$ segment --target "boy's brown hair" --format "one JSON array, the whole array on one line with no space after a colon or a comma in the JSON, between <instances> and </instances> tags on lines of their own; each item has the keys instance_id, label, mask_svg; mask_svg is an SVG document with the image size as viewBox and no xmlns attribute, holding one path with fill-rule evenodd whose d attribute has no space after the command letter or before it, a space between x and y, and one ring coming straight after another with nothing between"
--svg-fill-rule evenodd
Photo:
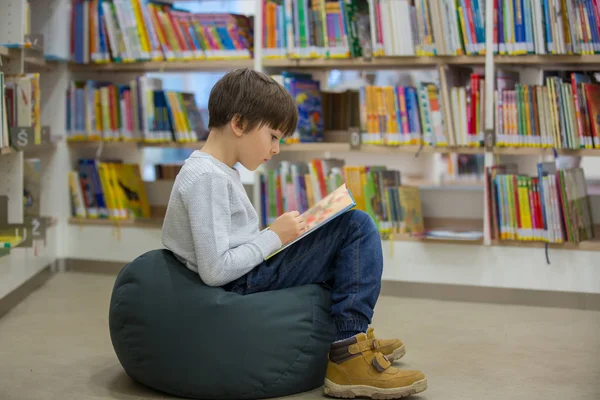
<instances>
[{"instance_id":1,"label":"boy's brown hair","mask_svg":"<svg viewBox=\"0 0 600 400\"><path fill-rule=\"evenodd\" d=\"M242 68L231 71L221 78L214 86L211 91L208 103L209 117L208 129L223 127L230 122L237 114L246 133L256 128L266 125L270 128L282 132L286 138L295 131L298 118L297 107L293 98L286 89L270 77L262 73L246 68Z\"/></svg>"}]
</instances>

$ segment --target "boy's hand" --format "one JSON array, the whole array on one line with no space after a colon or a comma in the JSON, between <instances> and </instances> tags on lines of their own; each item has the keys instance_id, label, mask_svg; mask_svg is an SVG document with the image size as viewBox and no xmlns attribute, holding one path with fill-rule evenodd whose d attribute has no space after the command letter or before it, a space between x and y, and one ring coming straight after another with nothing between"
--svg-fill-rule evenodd
<instances>
[{"instance_id":1,"label":"boy's hand","mask_svg":"<svg viewBox=\"0 0 600 400\"><path fill-rule=\"evenodd\" d=\"M279 236L283 246L288 243L306 231L306 221L300 214L298 211L292 211L283 214L275 220L269 229L273 231Z\"/></svg>"}]
</instances>

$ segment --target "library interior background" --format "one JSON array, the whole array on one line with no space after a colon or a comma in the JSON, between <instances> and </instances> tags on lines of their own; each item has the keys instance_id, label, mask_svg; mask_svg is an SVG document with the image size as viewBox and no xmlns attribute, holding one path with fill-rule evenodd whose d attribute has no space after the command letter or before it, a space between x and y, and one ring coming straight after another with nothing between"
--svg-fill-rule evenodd
<instances>
[{"instance_id":1,"label":"library interior background","mask_svg":"<svg viewBox=\"0 0 600 400\"><path fill-rule=\"evenodd\" d=\"M162 248L161 229L173 183L185 159L203 147L208 135L208 97L215 82L231 69L248 67L268 74L288 90L297 103L299 118L294 135L280 142L280 153L254 172L236 165L263 229L292 208L304 212L344 183L353 194L355 206L371 215L381 236L384 259L382 286L372 325L378 337L402 339L407 353L392 366L424 372L429 387L415 399L549 399L600 400L600 1L579 0L0 0L0 330L0 399L161 399L185 397L254 399L264 394L291 399L326 398L322 387L300 383L283 393L275 381L261 380L261 366L246 370L251 353L281 361L287 350L272 348L268 326L311 323L289 317L312 308L311 298L290 298L289 313L277 302L263 304L270 321L239 312L232 332L218 331L227 309L215 307L209 319L189 313L187 323L165 312L168 304L184 311L187 305L149 289L128 302L143 310L149 329L158 329L164 336L136 332L118 337L111 312L126 303L114 283L125 266L144 253ZM298 355L276 365L289 377L311 364ZM263 338L232 357L226 348L251 335ZM157 347L125 357L121 346L136 349L133 337ZM186 353L178 342L190 337L190 328L200 333ZM175 278L164 270L157 282L169 288ZM165 384L167 378L195 387L193 392ZM132 372L148 367L150 386ZM139 323L133 313L124 325ZM193 368L178 368L185 358ZM199 276L185 282L202 285ZM306 339L306 331L288 334ZM138 282L127 276L122 286Z\"/></svg>"}]
</instances>

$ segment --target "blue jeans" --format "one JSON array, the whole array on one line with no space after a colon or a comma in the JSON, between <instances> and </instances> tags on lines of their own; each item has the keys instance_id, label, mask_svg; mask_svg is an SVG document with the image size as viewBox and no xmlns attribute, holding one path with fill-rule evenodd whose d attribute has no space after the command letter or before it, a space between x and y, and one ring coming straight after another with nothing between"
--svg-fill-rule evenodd
<instances>
[{"instance_id":1,"label":"blue jeans","mask_svg":"<svg viewBox=\"0 0 600 400\"><path fill-rule=\"evenodd\" d=\"M244 276L224 286L226 290L247 294L287 288L301 285L325 283L331 287L332 305L331 314L337 328L339 337L341 332L365 332L371 322L375 305L380 293L383 264L382 246L379 233L372 219L366 212L352 210L333 220L268 260L264 261Z\"/></svg>"}]
</instances>

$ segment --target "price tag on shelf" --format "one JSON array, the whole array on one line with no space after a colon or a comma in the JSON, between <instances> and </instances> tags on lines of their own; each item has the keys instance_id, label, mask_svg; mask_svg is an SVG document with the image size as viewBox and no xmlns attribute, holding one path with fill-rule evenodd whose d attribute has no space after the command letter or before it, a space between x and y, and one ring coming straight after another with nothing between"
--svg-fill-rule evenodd
<instances>
[{"instance_id":1,"label":"price tag on shelf","mask_svg":"<svg viewBox=\"0 0 600 400\"><path fill-rule=\"evenodd\" d=\"M350 149L353 150L360 150L361 146L361 134L359 128L355 127L350 127L349 129L348 127Z\"/></svg>"},{"instance_id":2,"label":"price tag on shelf","mask_svg":"<svg viewBox=\"0 0 600 400\"><path fill-rule=\"evenodd\" d=\"M35 146L35 133L33 127L10 127L9 133L10 137L10 142L13 148L20 150L33 146Z\"/></svg>"},{"instance_id":3,"label":"price tag on shelf","mask_svg":"<svg viewBox=\"0 0 600 400\"><path fill-rule=\"evenodd\" d=\"M22 243L19 247L33 247L34 243L32 242L35 240L42 240L46 243L46 232L48 224L49 219L45 217L34 216L32 217L25 217L24 223L25 231L24 239Z\"/></svg>"},{"instance_id":4,"label":"price tag on shelf","mask_svg":"<svg viewBox=\"0 0 600 400\"><path fill-rule=\"evenodd\" d=\"M44 51L44 36L41 34L27 34L24 38L25 47L43 53Z\"/></svg>"},{"instance_id":5,"label":"price tag on shelf","mask_svg":"<svg viewBox=\"0 0 600 400\"><path fill-rule=\"evenodd\" d=\"M41 143L44 144L49 144L51 143L50 128L49 126L42 126L41 131Z\"/></svg>"},{"instance_id":6,"label":"price tag on shelf","mask_svg":"<svg viewBox=\"0 0 600 400\"><path fill-rule=\"evenodd\" d=\"M489 151L493 151L495 144L495 134L494 130L488 130L484 131L484 147Z\"/></svg>"}]
</instances>

